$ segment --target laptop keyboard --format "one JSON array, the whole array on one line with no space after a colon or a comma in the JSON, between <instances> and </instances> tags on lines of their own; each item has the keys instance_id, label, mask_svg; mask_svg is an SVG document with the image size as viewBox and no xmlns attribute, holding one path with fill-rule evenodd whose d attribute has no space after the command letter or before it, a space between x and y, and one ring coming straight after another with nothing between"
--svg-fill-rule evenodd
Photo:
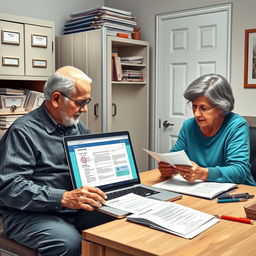
<instances>
[{"instance_id":1,"label":"laptop keyboard","mask_svg":"<svg viewBox=\"0 0 256 256\"><path fill-rule=\"evenodd\" d=\"M134 187L127 189L121 190L107 193L108 199L108 200L116 198L127 194L132 193L142 196L148 196L159 193L159 192L148 188L137 186L138 187Z\"/></svg>"}]
</instances>

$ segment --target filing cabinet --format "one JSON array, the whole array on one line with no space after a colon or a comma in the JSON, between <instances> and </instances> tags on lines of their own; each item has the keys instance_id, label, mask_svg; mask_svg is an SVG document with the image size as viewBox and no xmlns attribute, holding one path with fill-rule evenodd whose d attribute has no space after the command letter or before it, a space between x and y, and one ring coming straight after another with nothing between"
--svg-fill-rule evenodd
<instances>
[{"instance_id":1,"label":"filing cabinet","mask_svg":"<svg viewBox=\"0 0 256 256\"><path fill-rule=\"evenodd\" d=\"M42 20L7 14L0 14L0 58L0 79L13 80L46 80L55 70L55 63L54 40L55 36L54 27L54 22L50 21Z\"/></svg>"}]
</instances>

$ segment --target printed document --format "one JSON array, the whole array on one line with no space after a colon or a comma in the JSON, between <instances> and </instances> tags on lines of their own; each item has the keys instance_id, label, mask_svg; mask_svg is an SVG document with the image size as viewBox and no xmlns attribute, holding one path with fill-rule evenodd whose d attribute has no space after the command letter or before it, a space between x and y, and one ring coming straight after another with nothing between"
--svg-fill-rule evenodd
<instances>
[{"instance_id":1,"label":"printed document","mask_svg":"<svg viewBox=\"0 0 256 256\"><path fill-rule=\"evenodd\" d=\"M179 175L180 174L176 175L172 178L156 184L152 186L154 186L159 188L181 193L181 194L185 194L204 198L211 199L219 195L220 194L225 192L236 187L237 187L237 185L233 183L225 183L209 182L198 180L197 180L193 182L189 182Z\"/></svg>"},{"instance_id":2,"label":"printed document","mask_svg":"<svg viewBox=\"0 0 256 256\"><path fill-rule=\"evenodd\" d=\"M183 165L192 166L191 162L188 157L185 151L184 150L175 152L161 153L153 152L146 149L142 149L154 158L159 161L165 162L170 164L173 165Z\"/></svg>"},{"instance_id":3,"label":"printed document","mask_svg":"<svg viewBox=\"0 0 256 256\"><path fill-rule=\"evenodd\" d=\"M109 200L105 203L108 205L122 210L135 213L127 217L127 220L138 223L146 225L153 228L174 234L185 238L190 239L194 237L210 227L219 221L219 220L212 215L172 202L165 202L143 197L131 193L115 199Z\"/></svg>"}]
</instances>

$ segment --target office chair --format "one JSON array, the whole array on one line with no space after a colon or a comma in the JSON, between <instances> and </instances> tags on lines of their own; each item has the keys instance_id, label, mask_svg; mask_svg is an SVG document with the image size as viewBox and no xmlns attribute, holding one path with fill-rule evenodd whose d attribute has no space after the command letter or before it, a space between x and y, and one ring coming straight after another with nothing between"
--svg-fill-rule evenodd
<instances>
[{"instance_id":1,"label":"office chair","mask_svg":"<svg viewBox=\"0 0 256 256\"><path fill-rule=\"evenodd\" d=\"M248 116L244 116L244 117L247 121L249 126L250 140L250 156L251 172L254 179L256 182L256 117Z\"/></svg>"},{"instance_id":2,"label":"office chair","mask_svg":"<svg viewBox=\"0 0 256 256\"><path fill-rule=\"evenodd\" d=\"M5 253L5 254L13 256L35 256L37 255L37 251L33 249L21 245L12 240L8 239L4 234L1 220L0 218L0 255L2 255L1 252Z\"/></svg>"},{"instance_id":3,"label":"office chair","mask_svg":"<svg viewBox=\"0 0 256 256\"><path fill-rule=\"evenodd\" d=\"M251 168L251 172L255 181L256 181L256 127L250 127L250 158Z\"/></svg>"}]
</instances>

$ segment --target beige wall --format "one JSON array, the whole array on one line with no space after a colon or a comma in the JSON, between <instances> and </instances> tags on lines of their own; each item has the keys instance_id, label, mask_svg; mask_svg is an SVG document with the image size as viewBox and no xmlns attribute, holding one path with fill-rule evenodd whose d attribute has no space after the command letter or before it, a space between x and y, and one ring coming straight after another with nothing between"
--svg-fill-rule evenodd
<instances>
[{"instance_id":1,"label":"beige wall","mask_svg":"<svg viewBox=\"0 0 256 256\"><path fill-rule=\"evenodd\" d=\"M244 49L244 29L256 28L256 21L255 17L256 7L256 0L233 0L229 1L219 0L104 0L42 0L0 0L0 12L43 19L55 20L56 30L56 35L60 35L65 20L71 12L87 9L98 6L104 3L108 6L127 10L131 10L137 19L142 30L142 39L149 41L151 45L151 96L151 101L154 107L154 99L153 95L155 86L154 84L155 56L155 16L158 14L183 10L231 2L233 5L232 30L232 43L231 66L231 83L236 101L235 111L243 115L256 115L256 89L243 89Z\"/></svg>"},{"instance_id":2,"label":"beige wall","mask_svg":"<svg viewBox=\"0 0 256 256\"><path fill-rule=\"evenodd\" d=\"M152 72L151 81L154 81L155 58L155 16L158 14L172 12L181 10L227 3L233 3L232 30L231 61L231 83L236 101L235 106L235 112L236 112L242 115L256 115L256 89L243 89L244 63L244 29L256 28L256 21L255 17L256 9L256 0L234 0L230 1L218 0L144 0L105 0L105 5L126 10L131 10L137 19L142 30L142 39L150 41L151 47L151 64ZM154 82L151 83L152 88L152 95L154 91ZM154 102L154 98L151 94L151 101Z\"/></svg>"}]
</instances>

